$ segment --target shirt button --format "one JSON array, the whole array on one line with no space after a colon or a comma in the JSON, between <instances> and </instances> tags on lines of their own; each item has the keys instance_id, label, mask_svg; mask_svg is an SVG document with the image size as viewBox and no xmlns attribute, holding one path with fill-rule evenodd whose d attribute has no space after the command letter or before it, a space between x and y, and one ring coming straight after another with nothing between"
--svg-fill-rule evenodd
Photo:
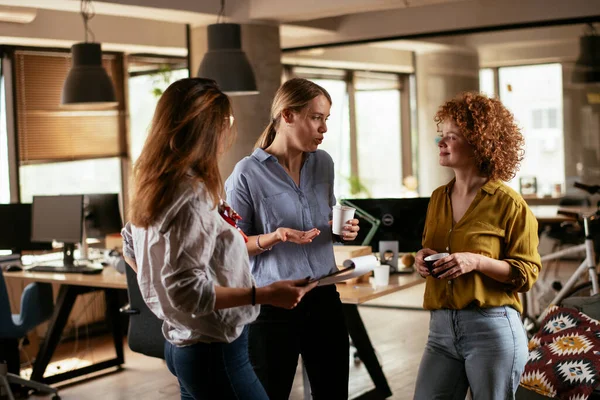
<instances>
[{"instance_id":1,"label":"shirt button","mask_svg":"<svg viewBox=\"0 0 600 400\"><path fill-rule=\"evenodd\" d=\"M450 229L449 232L452 232L452 229Z\"/></svg>"},{"instance_id":2,"label":"shirt button","mask_svg":"<svg viewBox=\"0 0 600 400\"><path fill-rule=\"evenodd\" d=\"M449 247L448 246L444 249L447 251L449 251Z\"/></svg>"},{"instance_id":3,"label":"shirt button","mask_svg":"<svg viewBox=\"0 0 600 400\"><path fill-rule=\"evenodd\" d=\"M537 273L538 269L537 271L537 267L533 267L533 272L536 273Z\"/></svg>"},{"instance_id":4,"label":"shirt button","mask_svg":"<svg viewBox=\"0 0 600 400\"><path fill-rule=\"evenodd\" d=\"M451 280L448 280L448 283L449 285L453 283L452 282Z\"/></svg>"}]
</instances>

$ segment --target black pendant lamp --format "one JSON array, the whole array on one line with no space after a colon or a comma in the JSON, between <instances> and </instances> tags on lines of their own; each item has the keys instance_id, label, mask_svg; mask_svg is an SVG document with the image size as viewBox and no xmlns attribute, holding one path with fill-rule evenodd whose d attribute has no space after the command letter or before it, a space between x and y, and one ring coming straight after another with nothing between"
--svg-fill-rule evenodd
<instances>
[{"instance_id":1,"label":"black pendant lamp","mask_svg":"<svg viewBox=\"0 0 600 400\"><path fill-rule=\"evenodd\" d=\"M102 52L100 43L87 42L88 31L94 40L94 36L88 26L88 22L95 14L90 0L81 0L81 14L84 20L85 34L85 42L73 45L71 49L72 59L72 67L64 83L61 101L61 105L71 108L112 108L118 104L116 98L112 82L102 64Z\"/></svg>"},{"instance_id":2,"label":"black pendant lamp","mask_svg":"<svg viewBox=\"0 0 600 400\"><path fill-rule=\"evenodd\" d=\"M597 33L593 25L590 22L586 34L580 38L580 53L574 68L572 78L573 83L580 84L600 83L600 37Z\"/></svg>"},{"instance_id":3,"label":"black pendant lamp","mask_svg":"<svg viewBox=\"0 0 600 400\"><path fill-rule=\"evenodd\" d=\"M221 10L216 24L212 24L208 26L208 50L201 63L198 72L198 77L209 78L215 80L223 92L231 96L247 95L258 94L254 73L246 55L242 50L241 45L241 28L239 24L229 23L218 23L224 12L224 0L221 0Z\"/></svg>"}]
</instances>

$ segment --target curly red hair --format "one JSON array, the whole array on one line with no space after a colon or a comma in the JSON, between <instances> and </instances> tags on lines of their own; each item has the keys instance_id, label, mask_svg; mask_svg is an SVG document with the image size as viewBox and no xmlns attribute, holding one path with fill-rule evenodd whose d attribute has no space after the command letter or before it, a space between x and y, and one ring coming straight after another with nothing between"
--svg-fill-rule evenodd
<instances>
[{"instance_id":1,"label":"curly red hair","mask_svg":"<svg viewBox=\"0 0 600 400\"><path fill-rule=\"evenodd\" d=\"M469 144L474 147L475 161L479 171L490 179L497 179L508 181L514 177L524 156L524 139L520 130L515 122L513 114L497 99L488 97L482 94L473 92L465 92L441 106L434 118L437 125L447 120L454 121Z\"/></svg>"}]
</instances>

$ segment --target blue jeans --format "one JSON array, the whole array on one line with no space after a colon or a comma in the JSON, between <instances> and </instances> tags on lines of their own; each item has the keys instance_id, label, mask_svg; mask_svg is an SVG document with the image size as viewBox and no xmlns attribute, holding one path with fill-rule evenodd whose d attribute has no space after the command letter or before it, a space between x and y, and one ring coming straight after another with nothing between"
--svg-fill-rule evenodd
<instances>
[{"instance_id":1,"label":"blue jeans","mask_svg":"<svg viewBox=\"0 0 600 400\"><path fill-rule=\"evenodd\" d=\"M461 310L436 310L431 312L429 337L419 369L414 400L464 400L469 386L474 400L502 400L515 399L515 393L528 356L527 337L518 311L507 306L484 309L473 307Z\"/></svg>"},{"instance_id":2,"label":"blue jeans","mask_svg":"<svg viewBox=\"0 0 600 400\"><path fill-rule=\"evenodd\" d=\"M181 348L165 341L165 358L169 371L178 378L182 400L224 399L255 400L268 400L267 395L250 364L248 353L248 331L247 326L240 337L231 343L198 343Z\"/></svg>"}]
</instances>

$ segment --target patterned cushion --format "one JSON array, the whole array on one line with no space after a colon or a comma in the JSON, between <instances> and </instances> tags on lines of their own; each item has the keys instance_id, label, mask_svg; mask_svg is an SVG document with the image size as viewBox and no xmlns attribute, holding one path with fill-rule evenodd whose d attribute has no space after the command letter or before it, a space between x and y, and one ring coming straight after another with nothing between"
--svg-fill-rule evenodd
<instances>
[{"instance_id":1,"label":"patterned cushion","mask_svg":"<svg viewBox=\"0 0 600 400\"><path fill-rule=\"evenodd\" d=\"M540 330L529 342L529 355L525 370L521 378L521 386L548 397L583 400L588 398L600 380L600 322L574 309L552 306L545 317Z\"/></svg>"}]
</instances>

